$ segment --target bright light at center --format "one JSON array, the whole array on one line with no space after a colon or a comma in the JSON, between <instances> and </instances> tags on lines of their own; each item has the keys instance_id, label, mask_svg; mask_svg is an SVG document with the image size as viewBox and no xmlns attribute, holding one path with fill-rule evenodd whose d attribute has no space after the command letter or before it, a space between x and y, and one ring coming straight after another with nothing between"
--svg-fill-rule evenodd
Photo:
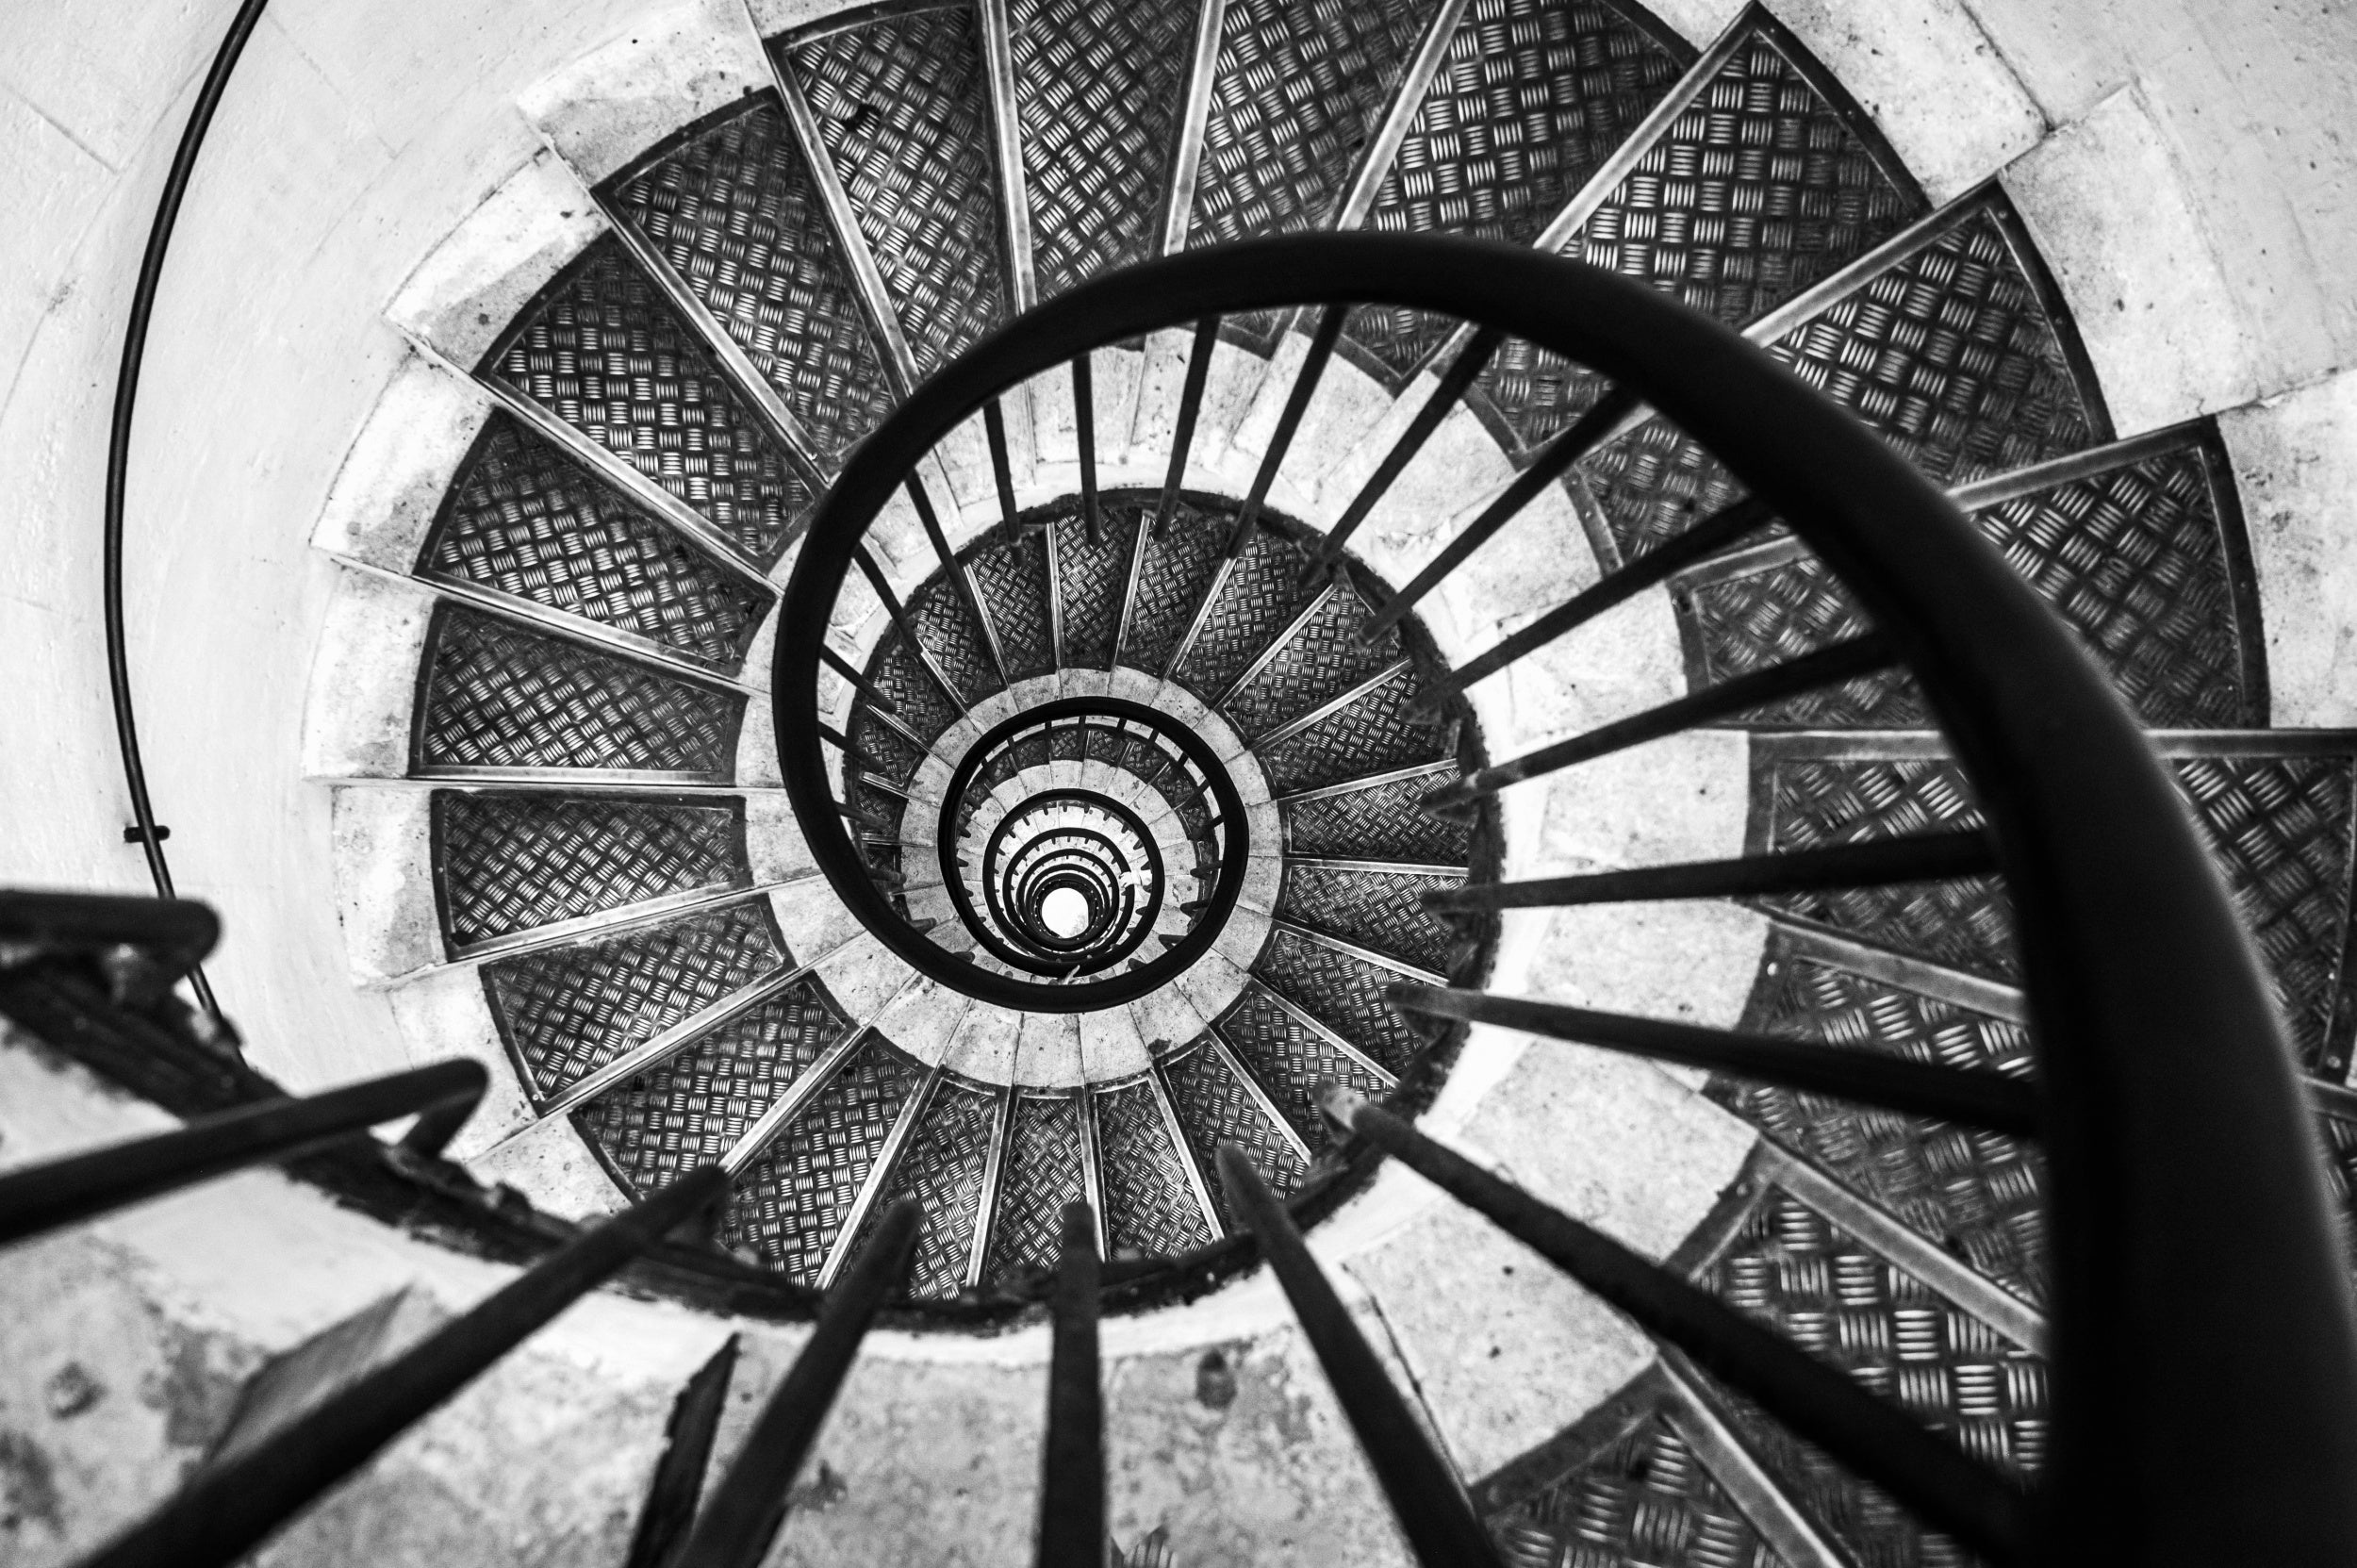
<instances>
[{"instance_id":1,"label":"bright light at center","mask_svg":"<svg viewBox=\"0 0 2357 1568\"><path fill-rule=\"evenodd\" d=\"M1066 885L1050 889L1041 900L1040 918L1048 931L1059 938L1068 939L1076 937L1087 928L1089 913L1088 900L1077 889Z\"/></svg>"}]
</instances>

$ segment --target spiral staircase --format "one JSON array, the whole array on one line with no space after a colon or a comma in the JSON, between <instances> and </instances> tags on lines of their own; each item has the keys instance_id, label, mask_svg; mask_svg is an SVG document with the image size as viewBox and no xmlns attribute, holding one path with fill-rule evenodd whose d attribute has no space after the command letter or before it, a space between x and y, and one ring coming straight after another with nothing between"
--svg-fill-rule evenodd
<instances>
[{"instance_id":1,"label":"spiral staircase","mask_svg":"<svg viewBox=\"0 0 2357 1568\"><path fill-rule=\"evenodd\" d=\"M1246 311L1108 345L1011 390L915 463L837 575L801 569L806 530L865 443L932 379L1034 306L1155 256L1327 229L1469 237L1547 250L1639 280L1744 333L1934 479L2081 638L2167 759L2266 964L2346 1197L2357 1107L2342 1087L2356 1026L2357 733L2272 728L2258 594L2227 450L2212 420L2119 437L2058 288L2000 181L1934 203L1842 85L1762 6L1702 48L1624 0L981 1L799 15L756 2L745 40L690 41L692 87L663 96L661 49L637 43L523 104L550 148L424 262L390 309L414 355L349 461L315 541L340 564L305 760L336 789L338 870L355 980L393 994L415 1059L475 1058L493 1086L451 1155L566 1219L618 1213L714 1162L730 1176L705 1257L654 1290L760 1320L805 1317L906 1197L927 1215L894 1321L915 1335L984 1335L1036 1319L1054 1284L1067 1204L1087 1205L1114 1312L1215 1302L1254 1258L1217 1150L1234 1145L1311 1232L1404 1200L1320 1105L1336 1083L1412 1118L1435 1106L1488 1026L1409 1002L1416 988L1559 991L1623 949L1585 916L1484 901L1482 886L1607 864L1578 822L1624 811L1526 764L1591 720L1871 640L1876 623L1833 570L1695 439L1600 373L1516 339L1405 307ZM1734 1181L1670 1252L1672 1267L2019 1481L2048 1461L2046 1162L2033 1141L1722 1073L1689 1079L1757 1135ZM1519 1567L1949 1564L1970 1554L1674 1349L1605 1400L1554 1412L1556 1435L1465 1482L1500 1551ZM2027 1080L2032 1068L2014 906L1987 869L1740 899L1743 937L1672 922L1637 937L1755 966L1732 981L1743 1031ZM1904 669L1841 668L1838 679L1755 703L1621 794L1740 793L1740 853L1767 857L1979 829L1976 793ZM1617 631L1587 591L1636 567L1675 642ZM771 680L792 618L825 626L813 708ZM1114 1532L1116 1561L1192 1564L1189 1542ZM1530 1331L1469 1290L1469 1339Z\"/></svg>"}]
</instances>

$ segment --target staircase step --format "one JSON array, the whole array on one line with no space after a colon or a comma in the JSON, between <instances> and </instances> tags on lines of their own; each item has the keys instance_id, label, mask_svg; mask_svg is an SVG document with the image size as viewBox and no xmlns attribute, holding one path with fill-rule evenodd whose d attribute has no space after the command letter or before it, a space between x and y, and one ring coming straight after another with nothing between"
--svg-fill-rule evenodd
<instances>
[{"instance_id":1,"label":"staircase step","mask_svg":"<svg viewBox=\"0 0 2357 1568\"><path fill-rule=\"evenodd\" d=\"M792 73L814 111L820 139L895 307L920 376L931 373L997 323L1005 313L1001 223L991 163L991 127L979 31L971 6L950 5L896 10L770 41L782 70Z\"/></svg>"},{"instance_id":2,"label":"staircase step","mask_svg":"<svg viewBox=\"0 0 2357 1568\"><path fill-rule=\"evenodd\" d=\"M1447 975L1454 967L1451 951L1458 939L1448 926L1424 910L1418 900L1423 893L1460 887L1466 879L1461 871L1439 870L1432 874L1351 869L1303 864L1296 860L1286 867L1275 914L1277 918L1387 955L1422 969Z\"/></svg>"},{"instance_id":3,"label":"staircase step","mask_svg":"<svg viewBox=\"0 0 2357 1568\"><path fill-rule=\"evenodd\" d=\"M1234 559L1174 676L1207 701L1215 701L1318 595L1318 589L1301 585L1303 554L1294 541L1266 527L1260 527L1243 554Z\"/></svg>"},{"instance_id":4,"label":"staircase step","mask_svg":"<svg viewBox=\"0 0 2357 1568\"><path fill-rule=\"evenodd\" d=\"M771 1147L744 1170L732 1190L722 1233L799 1285L815 1286L830 1251L906 1099L924 1079L924 1069L882 1035L870 1032Z\"/></svg>"},{"instance_id":5,"label":"staircase step","mask_svg":"<svg viewBox=\"0 0 2357 1568\"><path fill-rule=\"evenodd\" d=\"M1261 735L1296 720L1337 695L1355 688L1403 656L1406 645L1396 626L1370 642L1360 642L1360 633L1373 610L1353 581L1342 581L1289 629L1282 645L1271 650L1272 656L1221 704L1221 711L1243 735Z\"/></svg>"},{"instance_id":6,"label":"staircase step","mask_svg":"<svg viewBox=\"0 0 2357 1568\"><path fill-rule=\"evenodd\" d=\"M1405 1074L1426 1041L1385 999L1385 986L1420 977L1348 953L1281 925L1274 931L1254 973L1256 979L1352 1045L1394 1077Z\"/></svg>"},{"instance_id":7,"label":"staircase step","mask_svg":"<svg viewBox=\"0 0 2357 1568\"><path fill-rule=\"evenodd\" d=\"M1210 1244L1215 1237L1187 1164L1190 1156L1175 1143L1150 1078L1092 1092L1091 1098L1104 1193L1104 1225L1108 1240L1107 1257L1172 1257Z\"/></svg>"},{"instance_id":8,"label":"staircase step","mask_svg":"<svg viewBox=\"0 0 2357 1568\"><path fill-rule=\"evenodd\" d=\"M1225 1228L1231 1232L1240 1228L1217 1174L1214 1158L1221 1144L1238 1144L1275 1194L1289 1197L1307 1177L1308 1164L1290 1131L1260 1098L1257 1086L1230 1066L1208 1033L1158 1059L1154 1070L1162 1078L1188 1145Z\"/></svg>"},{"instance_id":9,"label":"staircase step","mask_svg":"<svg viewBox=\"0 0 2357 1568\"><path fill-rule=\"evenodd\" d=\"M814 458L832 464L879 422L895 403L890 382L816 180L775 92L769 91L684 134L677 145L615 176L600 192L619 218L636 226L773 386L815 444Z\"/></svg>"},{"instance_id":10,"label":"staircase step","mask_svg":"<svg viewBox=\"0 0 2357 1568\"><path fill-rule=\"evenodd\" d=\"M1176 651L1215 574L1229 529L1218 512L1200 511L1181 500L1159 535L1148 534L1137 569L1137 584L1121 649L1121 662L1159 674Z\"/></svg>"},{"instance_id":11,"label":"staircase step","mask_svg":"<svg viewBox=\"0 0 2357 1568\"><path fill-rule=\"evenodd\" d=\"M964 1291L972 1256L976 1219L982 1196L1001 1091L949 1074L937 1081L907 1145L853 1246L855 1254L886 1209L900 1198L914 1197L925 1207L925 1217L906 1293L914 1299L944 1301Z\"/></svg>"},{"instance_id":12,"label":"staircase step","mask_svg":"<svg viewBox=\"0 0 2357 1568\"><path fill-rule=\"evenodd\" d=\"M412 768L427 775L491 774L503 769L576 769L659 775L689 783L724 784L733 781L738 734L748 706L744 696L660 671L647 665L542 634L473 609L446 602L436 609L428 634Z\"/></svg>"},{"instance_id":13,"label":"staircase step","mask_svg":"<svg viewBox=\"0 0 2357 1568\"><path fill-rule=\"evenodd\" d=\"M1280 804L1286 850L1293 854L1334 858L1366 857L1403 863L1470 864L1472 825L1429 812L1420 803L1426 795L1457 776L1452 765L1360 787L1344 787Z\"/></svg>"},{"instance_id":14,"label":"staircase step","mask_svg":"<svg viewBox=\"0 0 2357 1568\"><path fill-rule=\"evenodd\" d=\"M1321 1084L1336 1083L1379 1099L1388 1094L1394 1081L1392 1075L1376 1070L1284 1007L1265 987L1250 986L1213 1026L1313 1157L1326 1151L1336 1141L1316 1106L1316 1097Z\"/></svg>"},{"instance_id":15,"label":"staircase step","mask_svg":"<svg viewBox=\"0 0 2357 1568\"><path fill-rule=\"evenodd\" d=\"M1066 1204L1091 1198L1083 1176L1085 1129L1080 1105L1072 1092L1063 1090L1017 1090L1007 1137L983 1276L985 1287L1009 1290L1026 1284L1034 1275L1053 1272L1060 1252L1063 1211Z\"/></svg>"},{"instance_id":16,"label":"staircase step","mask_svg":"<svg viewBox=\"0 0 2357 1568\"><path fill-rule=\"evenodd\" d=\"M806 520L816 499L811 481L739 399L695 333L637 267L618 237L609 234L589 245L509 327L486 355L477 371L572 426L693 509L754 563L770 564ZM681 420L683 406L698 410L693 421Z\"/></svg>"},{"instance_id":17,"label":"staircase step","mask_svg":"<svg viewBox=\"0 0 2357 1568\"><path fill-rule=\"evenodd\" d=\"M1449 726L1434 726L1412 719L1409 712L1424 686L1414 668L1402 668L1353 700L1319 717L1286 737L1257 747L1273 795L1282 796L1346 782L1352 779L1451 759L1455 752Z\"/></svg>"}]
</instances>

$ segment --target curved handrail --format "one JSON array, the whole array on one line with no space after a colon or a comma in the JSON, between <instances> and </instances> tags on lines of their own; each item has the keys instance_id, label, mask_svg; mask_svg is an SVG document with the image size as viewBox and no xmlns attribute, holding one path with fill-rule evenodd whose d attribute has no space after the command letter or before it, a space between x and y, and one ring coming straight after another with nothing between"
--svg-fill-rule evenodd
<instances>
[{"instance_id":1,"label":"curved handrail","mask_svg":"<svg viewBox=\"0 0 2357 1568\"><path fill-rule=\"evenodd\" d=\"M1549 255L1480 240L1318 234L1187 254L1110 274L1042 305L944 369L852 454L802 544L776 651L773 692L785 781L822 869L855 913L882 904L834 816L814 734L824 615L789 613L831 600L861 536L919 457L996 395L1105 345L1211 316L1345 300L1444 314L1510 334L1607 375L1701 441L1828 563L1885 629L1979 791L2017 912L2052 1173L2056 1347L2047 1551L2057 1560L2338 1562L2357 1533L2357 1318L2293 1061L2258 961L2187 811L2126 707L2064 626L1946 498L1888 445L1755 346L1640 283Z\"/></svg>"},{"instance_id":2,"label":"curved handrail","mask_svg":"<svg viewBox=\"0 0 2357 1568\"><path fill-rule=\"evenodd\" d=\"M242 0L199 91L174 153L145 245L126 324L110 423L103 522L102 602L110 698L135 829L158 896L168 899L177 896L158 834L139 740L129 670L123 593L124 519L130 445L147 337L166 256L177 218L210 124L268 0ZM201 966L189 971L192 989L206 1013L220 1021L221 1010Z\"/></svg>"}]
</instances>

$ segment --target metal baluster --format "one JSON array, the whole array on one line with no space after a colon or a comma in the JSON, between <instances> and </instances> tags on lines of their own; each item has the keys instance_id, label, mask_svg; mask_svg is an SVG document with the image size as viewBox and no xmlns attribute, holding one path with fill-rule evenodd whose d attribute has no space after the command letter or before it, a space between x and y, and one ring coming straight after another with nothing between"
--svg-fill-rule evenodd
<instances>
[{"instance_id":1,"label":"metal baluster","mask_svg":"<svg viewBox=\"0 0 2357 1568\"><path fill-rule=\"evenodd\" d=\"M862 694L871 705L882 714L894 715L898 713L898 703L830 646L822 642L819 646L819 657Z\"/></svg>"},{"instance_id":2,"label":"metal baluster","mask_svg":"<svg viewBox=\"0 0 2357 1568\"><path fill-rule=\"evenodd\" d=\"M237 1170L302 1155L404 1115L420 1114L404 1147L421 1154L437 1155L471 1114L488 1082L485 1068L474 1061L448 1061L307 1097L271 1101L203 1117L176 1130L45 1163L0 1177L0 1245L19 1241Z\"/></svg>"},{"instance_id":3,"label":"metal baluster","mask_svg":"<svg viewBox=\"0 0 2357 1568\"><path fill-rule=\"evenodd\" d=\"M1569 1005L1404 982L1387 986L1386 995L1395 1007L1421 1015L1476 1022L1755 1079L1799 1090L2033 1138L2041 1128L2040 1100L2033 1084L1993 1073L1962 1069L1863 1050L1583 1009Z\"/></svg>"},{"instance_id":4,"label":"metal baluster","mask_svg":"<svg viewBox=\"0 0 2357 1568\"><path fill-rule=\"evenodd\" d=\"M952 551L928 494L913 472L905 482L905 488L946 577L951 582L978 625L1002 686L1009 682L1008 672L996 626L972 584L969 572ZM1003 430L999 431L997 456L1003 456ZM957 704L963 709L966 704L961 701Z\"/></svg>"},{"instance_id":5,"label":"metal baluster","mask_svg":"<svg viewBox=\"0 0 2357 1568\"><path fill-rule=\"evenodd\" d=\"M1223 1143L1215 1161L1232 1210L1255 1236L1330 1382L1413 1553L1428 1568L1499 1568L1500 1560L1450 1465L1433 1446L1310 1252L1283 1205L1271 1194L1240 1147Z\"/></svg>"},{"instance_id":6,"label":"metal baluster","mask_svg":"<svg viewBox=\"0 0 2357 1568\"><path fill-rule=\"evenodd\" d=\"M717 1166L704 1165L607 1222L581 1234L474 1308L237 1456L201 1470L155 1512L89 1559L87 1568L223 1568L239 1559L311 1500L372 1459L380 1450L582 1296L725 1194L730 1178Z\"/></svg>"},{"instance_id":7,"label":"metal baluster","mask_svg":"<svg viewBox=\"0 0 2357 1568\"><path fill-rule=\"evenodd\" d=\"M1474 773L1424 798L1427 808L1444 811L1464 805L1510 785L1819 687L1887 668L1897 658L1880 634L1870 634L1835 644L1781 664L1758 670Z\"/></svg>"},{"instance_id":8,"label":"metal baluster","mask_svg":"<svg viewBox=\"0 0 2357 1568\"><path fill-rule=\"evenodd\" d=\"M914 625L883 572L863 541L853 549L853 558L883 606L890 620L908 644L914 656L955 706L962 710L969 704L917 635ZM920 508L920 516L930 517L930 507ZM912 481L912 493L921 495Z\"/></svg>"},{"instance_id":9,"label":"metal baluster","mask_svg":"<svg viewBox=\"0 0 2357 1568\"><path fill-rule=\"evenodd\" d=\"M822 722L816 727L822 739L833 745L843 751L847 757L880 774L886 774L890 771L881 761L864 748L831 726Z\"/></svg>"},{"instance_id":10,"label":"metal baluster","mask_svg":"<svg viewBox=\"0 0 2357 1568\"><path fill-rule=\"evenodd\" d=\"M1408 427L1352 501L1303 572L1304 584L1320 580L1341 557L1343 546L1449 413L1453 411L1502 343L1505 334L1495 329L1482 328L1470 338Z\"/></svg>"},{"instance_id":11,"label":"metal baluster","mask_svg":"<svg viewBox=\"0 0 2357 1568\"><path fill-rule=\"evenodd\" d=\"M1964 878L1993 873L1998 868L1994 849L1984 832L1976 831L1903 837L1710 862L1688 863L1516 883L1472 884L1423 894L1425 908L1442 913L1668 900L1747 897Z\"/></svg>"},{"instance_id":12,"label":"metal baluster","mask_svg":"<svg viewBox=\"0 0 2357 1568\"><path fill-rule=\"evenodd\" d=\"M1425 1137L1350 1090L1331 1086L1320 1096L1321 1109L1342 1130L1358 1134L1474 1209L1655 1334L1678 1346L1707 1371L1757 1400L1798 1435L1825 1448L1862 1477L1890 1491L1931 1524L2003 1562L2022 1560L2029 1538L2030 1500L2021 1489L1808 1353L1706 1292Z\"/></svg>"},{"instance_id":13,"label":"metal baluster","mask_svg":"<svg viewBox=\"0 0 2357 1568\"><path fill-rule=\"evenodd\" d=\"M666 1445L657 1465L623 1568L669 1568L692 1523L738 1351L739 1338L733 1333L710 1361L692 1377L675 1401L666 1432Z\"/></svg>"},{"instance_id":14,"label":"metal baluster","mask_svg":"<svg viewBox=\"0 0 2357 1568\"><path fill-rule=\"evenodd\" d=\"M1102 1412L1098 1345L1098 1288L1100 1264L1095 1212L1087 1202L1071 1202L1063 1211L1061 1257L1051 1305L1053 1329L1036 1559L1039 1568L1102 1568L1106 1554Z\"/></svg>"},{"instance_id":15,"label":"metal baluster","mask_svg":"<svg viewBox=\"0 0 2357 1568\"><path fill-rule=\"evenodd\" d=\"M679 1560L679 1568L758 1568L786 1514L790 1489L840 1390L853 1358L886 1295L902 1284L912 1262L924 1210L915 1198L901 1198L885 1211L871 1240L828 1295L810 1339L770 1395L738 1454L701 1511Z\"/></svg>"},{"instance_id":16,"label":"metal baluster","mask_svg":"<svg viewBox=\"0 0 2357 1568\"><path fill-rule=\"evenodd\" d=\"M1183 383L1168 468L1150 532L1160 537L1173 514L1182 482L1218 333L1219 317L1205 317L1196 324Z\"/></svg>"},{"instance_id":17,"label":"metal baluster","mask_svg":"<svg viewBox=\"0 0 2357 1568\"><path fill-rule=\"evenodd\" d=\"M1416 704L1421 712L1436 715L1451 698L1679 571L1732 545L1772 521L1772 512L1760 501L1747 500L1731 504L1615 571L1454 670L1437 674Z\"/></svg>"},{"instance_id":18,"label":"metal baluster","mask_svg":"<svg viewBox=\"0 0 2357 1568\"><path fill-rule=\"evenodd\" d=\"M1072 361L1071 371L1083 515L1088 541L1093 549L1103 546L1101 509L1098 498L1094 421L1092 356L1084 352Z\"/></svg>"},{"instance_id":19,"label":"metal baluster","mask_svg":"<svg viewBox=\"0 0 2357 1568\"><path fill-rule=\"evenodd\" d=\"M1347 306L1329 304L1322 313L1258 471L1237 517L1226 553L1232 558L1241 557L1249 547L1259 514L1332 355L1347 317Z\"/></svg>"},{"instance_id":20,"label":"metal baluster","mask_svg":"<svg viewBox=\"0 0 2357 1568\"><path fill-rule=\"evenodd\" d=\"M1495 499L1385 605L1366 621L1360 634L1362 641L1371 642L1400 619L1466 557L1506 525L1541 492L1593 450L1639 404L1633 393L1618 388L1608 391L1571 427L1553 437Z\"/></svg>"}]
</instances>

